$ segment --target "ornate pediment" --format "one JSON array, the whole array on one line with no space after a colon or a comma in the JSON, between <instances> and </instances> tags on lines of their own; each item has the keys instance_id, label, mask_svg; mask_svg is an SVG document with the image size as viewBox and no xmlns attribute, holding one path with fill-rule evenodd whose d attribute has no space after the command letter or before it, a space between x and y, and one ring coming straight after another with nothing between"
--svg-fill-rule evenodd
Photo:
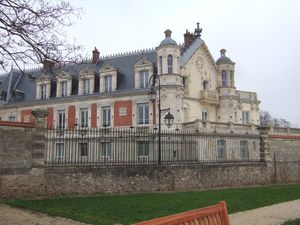
<instances>
[{"instance_id":1,"label":"ornate pediment","mask_svg":"<svg viewBox=\"0 0 300 225\"><path fill-rule=\"evenodd\" d=\"M65 71L61 71L56 77L57 80L61 80L70 79L71 77L72 76Z\"/></svg>"},{"instance_id":2,"label":"ornate pediment","mask_svg":"<svg viewBox=\"0 0 300 225\"><path fill-rule=\"evenodd\" d=\"M91 76L92 75L94 75L94 71L93 71L90 69L86 67L84 67L81 71L80 69L79 75L79 79L80 79Z\"/></svg>"},{"instance_id":3,"label":"ornate pediment","mask_svg":"<svg viewBox=\"0 0 300 225\"><path fill-rule=\"evenodd\" d=\"M39 82L46 81L50 81L51 80L51 76L50 76L46 74L43 73L39 75L36 77L36 80Z\"/></svg>"},{"instance_id":4,"label":"ornate pediment","mask_svg":"<svg viewBox=\"0 0 300 225\"><path fill-rule=\"evenodd\" d=\"M115 69L111 64L110 65L107 61L101 68L99 71L100 73L105 72L116 71L116 67Z\"/></svg>"},{"instance_id":5,"label":"ornate pediment","mask_svg":"<svg viewBox=\"0 0 300 225\"><path fill-rule=\"evenodd\" d=\"M148 60L145 56L143 56L135 63L134 67L136 68L137 67L142 67L153 66L153 63Z\"/></svg>"}]
</instances>

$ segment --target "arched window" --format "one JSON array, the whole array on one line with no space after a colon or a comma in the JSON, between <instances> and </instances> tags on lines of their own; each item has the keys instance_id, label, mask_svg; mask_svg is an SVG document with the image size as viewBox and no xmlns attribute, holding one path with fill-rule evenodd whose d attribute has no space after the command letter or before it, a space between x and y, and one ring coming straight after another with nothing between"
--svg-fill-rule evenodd
<instances>
[{"instance_id":1,"label":"arched window","mask_svg":"<svg viewBox=\"0 0 300 225\"><path fill-rule=\"evenodd\" d=\"M203 90L207 90L208 88L208 81L203 81Z\"/></svg>"},{"instance_id":2,"label":"arched window","mask_svg":"<svg viewBox=\"0 0 300 225\"><path fill-rule=\"evenodd\" d=\"M226 71L224 70L222 70L222 86L227 86L227 78Z\"/></svg>"},{"instance_id":3,"label":"arched window","mask_svg":"<svg viewBox=\"0 0 300 225\"><path fill-rule=\"evenodd\" d=\"M173 59L172 55L168 55L167 60L168 70L168 74L172 74L173 72Z\"/></svg>"},{"instance_id":4,"label":"arched window","mask_svg":"<svg viewBox=\"0 0 300 225\"><path fill-rule=\"evenodd\" d=\"M159 71L160 73L158 74L162 74L162 56L159 56Z\"/></svg>"}]
</instances>

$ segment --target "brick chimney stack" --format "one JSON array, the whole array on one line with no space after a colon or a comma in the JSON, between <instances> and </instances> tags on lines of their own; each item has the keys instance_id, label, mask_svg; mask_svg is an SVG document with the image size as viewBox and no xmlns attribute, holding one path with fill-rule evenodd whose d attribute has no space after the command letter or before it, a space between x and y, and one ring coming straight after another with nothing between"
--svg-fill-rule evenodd
<instances>
[{"instance_id":1,"label":"brick chimney stack","mask_svg":"<svg viewBox=\"0 0 300 225\"><path fill-rule=\"evenodd\" d=\"M96 47L95 48L92 52L92 63L95 64L96 64L99 59L100 52L98 51Z\"/></svg>"},{"instance_id":2,"label":"brick chimney stack","mask_svg":"<svg viewBox=\"0 0 300 225\"><path fill-rule=\"evenodd\" d=\"M192 33L190 33L187 29L186 32L184 35L184 48L188 48L195 39L195 35Z\"/></svg>"}]
</instances>

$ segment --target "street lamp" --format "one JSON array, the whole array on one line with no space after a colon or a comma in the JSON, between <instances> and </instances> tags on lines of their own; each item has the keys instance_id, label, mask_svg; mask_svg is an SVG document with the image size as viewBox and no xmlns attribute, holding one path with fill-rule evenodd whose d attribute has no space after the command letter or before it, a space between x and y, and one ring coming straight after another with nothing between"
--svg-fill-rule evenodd
<instances>
[{"instance_id":1,"label":"street lamp","mask_svg":"<svg viewBox=\"0 0 300 225\"><path fill-rule=\"evenodd\" d=\"M149 93L148 92L148 97L150 101L155 102L156 100L156 94L155 85L157 80L158 86L158 110L159 114L158 130L158 163L160 166L161 162L161 116L167 113L167 114L164 118L165 123L168 128L170 128L172 125L174 120L174 116L170 113L170 108L165 109L161 109L160 90L160 79L158 75L157 74L153 74L149 79L149 84L151 85L151 89Z\"/></svg>"}]
</instances>

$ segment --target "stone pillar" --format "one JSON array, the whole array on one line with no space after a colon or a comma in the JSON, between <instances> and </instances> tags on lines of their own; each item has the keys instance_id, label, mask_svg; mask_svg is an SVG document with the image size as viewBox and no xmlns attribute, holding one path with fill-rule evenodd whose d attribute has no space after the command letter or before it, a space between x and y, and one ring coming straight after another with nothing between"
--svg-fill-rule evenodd
<instances>
[{"instance_id":1,"label":"stone pillar","mask_svg":"<svg viewBox=\"0 0 300 225\"><path fill-rule=\"evenodd\" d=\"M45 129L46 125L45 123L45 119L48 114L47 110L37 109L36 109L32 111L34 118L33 141L32 161L32 167L35 167L44 166L45 144L46 146L45 133Z\"/></svg>"},{"instance_id":2,"label":"stone pillar","mask_svg":"<svg viewBox=\"0 0 300 225\"><path fill-rule=\"evenodd\" d=\"M271 159L269 149L269 135L270 127L268 126L258 126L257 130L258 129L260 133L260 161L264 162L271 161Z\"/></svg>"}]
</instances>

